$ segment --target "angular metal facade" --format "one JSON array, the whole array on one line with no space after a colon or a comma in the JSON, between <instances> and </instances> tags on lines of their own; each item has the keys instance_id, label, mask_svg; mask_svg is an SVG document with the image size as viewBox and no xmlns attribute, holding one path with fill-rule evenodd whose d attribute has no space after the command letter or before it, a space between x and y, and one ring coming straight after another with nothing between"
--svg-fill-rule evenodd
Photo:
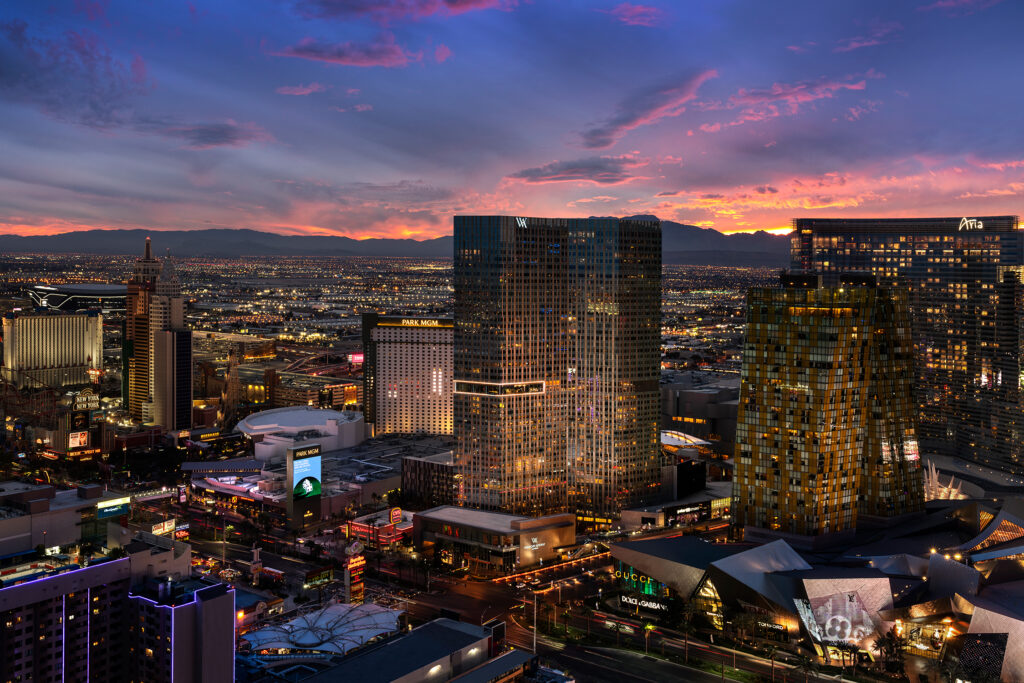
<instances>
[{"instance_id":1,"label":"angular metal facade","mask_svg":"<svg viewBox=\"0 0 1024 683\"><path fill-rule=\"evenodd\" d=\"M890 518L923 509L922 475L915 429L913 394L913 357L905 291L882 287L847 285L843 287L794 287L752 289L749 295L737 434L737 456L734 486L735 519L752 539L756 535L823 539L853 532L859 516Z\"/></svg>"},{"instance_id":2,"label":"angular metal facade","mask_svg":"<svg viewBox=\"0 0 1024 683\"><path fill-rule=\"evenodd\" d=\"M625 507L650 498L659 481L658 447L660 332L660 223L611 219L554 219L468 216L455 218L455 283L454 422L460 503L470 506L533 515L574 510L587 522L608 523Z\"/></svg>"}]
</instances>

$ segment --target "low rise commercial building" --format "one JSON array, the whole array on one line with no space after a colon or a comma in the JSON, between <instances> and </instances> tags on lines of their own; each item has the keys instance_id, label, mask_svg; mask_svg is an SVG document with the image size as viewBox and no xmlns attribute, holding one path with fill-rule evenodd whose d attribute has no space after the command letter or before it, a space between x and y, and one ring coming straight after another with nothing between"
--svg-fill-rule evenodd
<instances>
[{"instance_id":1,"label":"low rise commercial building","mask_svg":"<svg viewBox=\"0 0 1024 683\"><path fill-rule=\"evenodd\" d=\"M440 561L448 566L469 568L472 573L482 575L498 575L512 572L519 568L532 566L555 560L561 552L575 544L576 516L569 513L548 515L534 518L453 506L441 506L415 514L413 534L415 548L440 557Z\"/></svg>"},{"instance_id":2,"label":"low rise commercial building","mask_svg":"<svg viewBox=\"0 0 1024 683\"><path fill-rule=\"evenodd\" d=\"M32 553L40 546L54 553L85 542L93 542L102 545L106 537L107 520L115 519L128 513L129 498L107 493L100 485L83 485L74 490L60 491L49 485L28 484L18 481L0 482L0 557L15 557Z\"/></svg>"},{"instance_id":3,"label":"low rise commercial building","mask_svg":"<svg viewBox=\"0 0 1024 683\"><path fill-rule=\"evenodd\" d=\"M434 507L456 503L455 464L452 450L440 453L418 456L407 456L402 459L402 492L404 503L426 507Z\"/></svg>"}]
</instances>

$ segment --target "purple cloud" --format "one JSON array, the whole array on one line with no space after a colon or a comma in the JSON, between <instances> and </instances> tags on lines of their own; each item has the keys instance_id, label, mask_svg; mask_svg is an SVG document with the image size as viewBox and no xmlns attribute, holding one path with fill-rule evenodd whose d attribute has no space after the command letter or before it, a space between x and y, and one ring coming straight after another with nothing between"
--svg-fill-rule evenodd
<instances>
[{"instance_id":1,"label":"purple cloud","mask_svg":"<svg viewBox=\"0 0 1024 683\"><path fill-rule=\"evenodd\" d=\"M629 4L629 2L624 2L609 10L594 10L611 15L624 24L632 26L638 26L653 27L657 25L665 18L665 14L661 9L650 6Z\"/></svg>"},{"instance_id":2,"label":"purple cloud","mask_svg":"<svg viewBox=\"0 0 1024 683\"><path fill-rule=\"evenodd\" d=\"M700 86L707 80L717 77L718 73L714 70L706 70L698 74L666 85L659 86L629 98L620 103L615 114L605 121L582 133L582 140L585 147L593 149L601 149L610 147L627 132L644 125L649 125L667 117L679 116L685 109L685 104L694 99Z\"/></svg>"},{"instance_id":3,"label":"purple cloud","mask_svg":"<svg viewBox=\"0 0 1024 683\"><path fill-rule=\"evenodd\" d=\"M378 36L373 42L365 43L350 42L331 44L321 43L312 38L302 39L298 44L273 54L280 56L286 56L349 66L370 67L380 66L385 67L404 67L414 60L418 59L419 55L408 53L396 43L393 34L385 32Z\"/></svg>"},{"instance_id":4,"label":"purple cloud","mask_svg":"<svg viewBox=\"0 0 1024 683\"><path fill-rule=\"evenodd\" d=\"M890 42L903 27L899 22L875 23L866 34L843 39L839 41L833 52L847 52L866 47L876 46Z\"/></svg>"},{"instance_id":5,"label":"purple cloud","mask_svg":"<svg viewBox=\"0 0 1024 683\"><path fill-rule=\"evenodd\" d=\"M507 176L508 178L531 184L543 184L563 182L588 182L600 185L614 185L626 183L639 178L629 173L633 169L646 165L649 161L634 154L626 154L615 156L600 156L568 161L554 161L539 167L526 169Z\"/></svg>"},{"instance_id":6,"label":"purple cloud","mask_svg":"<svg viewBox=\"0 0 1024 683\"><path fill-rule=\"evenodd\" d=\"M445 45L441 43L436 49L434 55L435 59L438 63L442 63L452 56L452 50Z\"/></svg>"},{"instance_id":7,"label":"purple cloud","mask_svg":"<svg viewBox=\"0 0 1024 683\"><path fill-rule=\"evenodd\" d=\"M252 123L238 123L230 119L223 123L179 124L166 127L156 131L167 137L183 140L187 149L201 150L219 147L242 147L254 142L269 141L273 139L266 131Z\"/></svg>"},{"instance_id":8,"label":"purple cloud","mask_svg":"<svg viewBox=\"0 0 1024 683\"><path fill-rule=\"evenodd\" d=\"M147 91L144 62L140 59L130 67L116 59L104 43L94 33L68 31L59 39L40 39L29 36L27 23L19 19L0 23L0 94L5 100L32 105L53 118L97 128L107 128L123 124L132 97Z\"/></svg>"},{"instance_id":9,"label":"purple cloud","mask_svg":"<svg viewBox=\"0 0 1024 683\"><path fill-rule=\"evenodd\" d=\"M309 18L350 20L364 17L368 17L381 23L407 18L417 19L440 14L456 15L472 11L491 9L510 9L518 5L518 0L298 0L295 7L302 16Z\"/></svg>"},{"instance_id":10,"label":"purple cloud","mask_svg":"<svg viewBox=\"0 0 1024 683\"><path fill-rule=\"evenodd\" d=\"M316 82L312 82L307 85L301 84L297 86L282 86L277 88L276 91L279 94L295 96L303 96L325 91L327 87L320 83Z\"/></svg>"}]
</instances>

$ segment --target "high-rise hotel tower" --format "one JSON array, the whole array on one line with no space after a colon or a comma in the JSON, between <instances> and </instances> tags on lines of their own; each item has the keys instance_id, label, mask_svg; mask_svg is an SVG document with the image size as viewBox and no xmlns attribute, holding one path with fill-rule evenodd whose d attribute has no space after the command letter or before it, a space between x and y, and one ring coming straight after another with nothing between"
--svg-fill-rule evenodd
<instances>
[{"instance_id":1,"label":"high-rise hotel tower","mask_svg":"<svg viewBox=\"0 0 1024 683\"><path fill-rule=\"evenodd\" d=\"M131 417L142 422L159 424L170 430L191 428L192 382L191 332L184 326L184 306L180 280L169 256L162 261L153 257L148 237L143 258L136 261L132 278L128 282L128 290L124 348L128 374L128 407Z\"/></svg>"},{"instance_id":2,"label":"high-rise hotel tower","mask_svg":"<svg viewBox=\"0 0 1024 683\"><path fill-rule=\"evenodd\" d=\"M658 456L661 265L661 230L658 221L606 219L560 219L484 216L455 217L454 426L460 502L468 506L531 515L575 511L583 524L611 524L621 509L644 502L657 494L660 481Z\"/></svg>"},{"instance_id":3,"label":"high-rise hotel tower","mask_svg":"<svg viewBox=\"0 0 1024 683\"><path fill-rule=\"evenodd\" d=\"M923 510L922 475L916 432L913 393L913 355L906 294L904 289L875 286L872 276L852 276L832 287L820 287L818 275L783 276L783 288L756 288L749 291L737 433L737 456L734 483L734 515L747 540L761 541L782 536L797 546L816 547L849 537L859 523L878 523Z\"/></svg>"},{"instance_id":4,"label":"high-rise hotel tower","mask_svg":"<svg viewBox=\"0 0 1024 683\"><path fill-rule=\"evenodd\" d=\"M826 284L834 284L843 273L866 272L875 275L880 285L907 287L916 358L919 429L923 451L965 457L990 466L1018 472L1024 471L1024 424L1021 400L1021 272L1024 261L1024 244L1015 215L983 217L874 219L796 219L792 236L793 269L821 273Z\"/></svg>"}]
</instances>

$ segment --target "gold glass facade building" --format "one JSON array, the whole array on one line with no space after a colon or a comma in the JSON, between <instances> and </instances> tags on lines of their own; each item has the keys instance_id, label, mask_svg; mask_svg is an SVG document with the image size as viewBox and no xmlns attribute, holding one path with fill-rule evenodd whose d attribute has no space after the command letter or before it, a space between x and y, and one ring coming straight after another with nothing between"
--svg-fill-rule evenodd
<instances>
[{"instance_id":1,"label":"gold glass facade building","mask_svg":"<svg viewBox=\"0 0 1024 683\"><path fill-rule=\"evenodd\" d=\"M1024 248L1016 216L876 219L796 219L792 236L792 265L795 270L821 273L826 285L834 284L844 273L872 273L882 285L908 288L916 359L916 396L921 444L924 452L964 457L992 467L1018 473L1024 471L1021 390L1021 272Z\"/></svg>"},{"instance_id":2,"label":"gold glass facade building","mask_svg":"<svg viewBox=\"0 0 1024 683\"><path fill-rule=\"evenodd\" d=\"M781 536L799 545L816 546L849 536L863 518L888 519L923 510L922 476L916 432L913 392L913 352L906 291L875 285L869 277L821 288L818 276L785 276L781 289L759 288L749 291L738 421L734 500L735 521L751 541Z\"/></svg>"},{"instance_id":3,"label":"gold glass facade building","mask_svg":"<svg viewBox=\"0 0 1024 683\"><path fill-rule=\"evenodd\" d=\"M657 221L605 219L556 219L463 215L455 218L455 252L454 423L458 497L462 505L535 516L574 510L585 524L610 524L622 508L648 501L660 487L658 436L659 404L661 229Z\"/></svg>"}]
</instances>

